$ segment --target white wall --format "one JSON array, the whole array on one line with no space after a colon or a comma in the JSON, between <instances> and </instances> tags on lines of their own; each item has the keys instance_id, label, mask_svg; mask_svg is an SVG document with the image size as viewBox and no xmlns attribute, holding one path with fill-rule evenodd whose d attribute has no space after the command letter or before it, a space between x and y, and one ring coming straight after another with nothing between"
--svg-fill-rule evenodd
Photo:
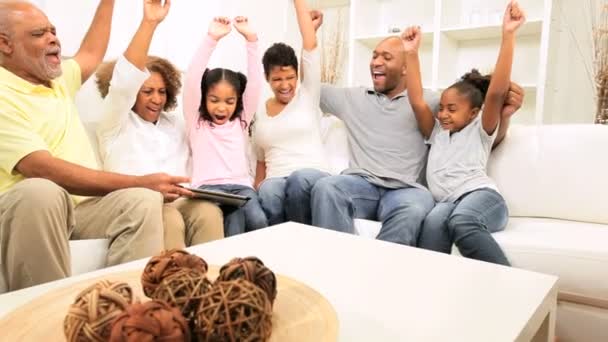
<instances>
[{"instance_id":1,"label":"white wall","mask_svg":"<svg viewBox=\"0 0 608 342\"><path fill-rule=\"evenodd\" d=\"M150 53L168 58L182 69L186 68L198 44L206 33L209 23L214 16L224 16L233 17L239 15L249 16L251 24L259 31L261 52L272 42L284 40L285 34L285 21L281 13L285 13L287 2L283 0L206 0L202 1L180 0L173 1L170 14L159 27L153 40ZM38 0L37 2L57 27L59 37L62 42L64 56L70 56L76 52L92 20L98 1L50 0ZM142 0L116 1L111 36L106 59L114 59L123 52L137 28L143 14ZM235 31L223 40L219 46L210 63L211 67L220 66L241 70L245 69L243 38Z\"/></svg>"},{"instance_id":2,"label":"white wall","mask_svg":"<svg viewBox=\"0 0 608 342\"><path fill-rule=\"evenodd\" d=\"M554 15L551 31L554 38L550 52L549 65L545 103L546 109L544 123L593 123L595 118L595 98L594 83L592 73L592 48L591 17L592 13L590 5L594 0L585 0L581 1L561 1L555 2Z\"/></svg>"},{"instance_id":3,"label":"white wall","mask_svg":"<svg viewBox=\"0 0 608 342\"><path fill-rule=\"evenodd\" d=\"M213 16L222 15L232 17L245 14L259 33L260 43L260 55L273 42L284 41L299 51L301 43L293 8L292 0L174 0L170 14L157 30L150 53L168 58L184 70L203 36ZM551 113L550 117L545 116L545 123L592 122L594 114L593 84L586 71L590 56L588 24L589 18L582 3L601 0L566 1L553 1L563 4L563 8L553 11L560 14L555 17L552 29L557 32L549 60L548 85L545 98L546 113ZM64 55L68 56L75 53L90 23L97 5L98 0L32 0L43 8L56 26L64 48ZM110 44L106 59L114 58L123 52L140 22L142 15L142 0L118 0L116 4ZM244 71L246 66L243 38L234 32L221 42L210 63L210 67L220 66ZM331 25L332 10L326 9L326 25ZM270 94L268 87L264 87L265 96ZM315 4L323 1L310 0Z\"/></svg>"}]
</instances>

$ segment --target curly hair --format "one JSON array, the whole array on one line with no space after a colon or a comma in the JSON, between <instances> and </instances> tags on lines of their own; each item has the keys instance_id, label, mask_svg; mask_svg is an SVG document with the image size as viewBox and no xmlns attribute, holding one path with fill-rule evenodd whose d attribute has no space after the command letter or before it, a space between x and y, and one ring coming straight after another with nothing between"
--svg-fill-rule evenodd
<instances>
[{"instance_id":1,"label":"curly hair","mask_svg":"<svg viewBox=\"0 0 608 342\"><path fill-rule=\"evenodd\" d=\"M207 108L206 103L207 95L209 91L213 86L222 81L225 81L233 87L237 95L237 99L235 111L229 121L239 119L244 128L247 126L246 122L241 118L244 107L243 100L243 95L245 91L247 83L247 78L244 74L227 69L221 68L216 68L214 69L206 69L201 80L201 100L199 108L199 120L207 121L212 124L212 118Z\"/></svg>"},{"instance_id":2,"label":"curly hair","mask_svg":"<svg viewBox=\"0 0 608 342\"><path fill-rule=\"evenodd\" d=\"M177 97L180 91L182 85L181 80L181 73L173 64L166 59L154 56L148 56L148 59L146 63L146 69L150 72L156 72L160 74L165 84L167 97L163 110L167 112L173 110L177 105ZM96 82L99 91L104 99L108 93L116 61L117 60L103 63L97 70L96 74L97 78Z\"/></svg>"},{"instance_id":3,"label":"curly hair","mask_svg":"<svg viewBox=\"0 0 608 342\"><path fill-rule=\"evenodd\" d=\"M462 95L467 97L471 104L471 108L481 108L484 102L486 94L488 90L491 78L491 75L482 75L477 69L473 69L461 77L459 81L449 87L448 89L454 88Z\"/></svg>"},{"instance_id":4,"label":"curly hair","mask_svg":"<svg viewBox=\"0 0 608 342\"><path fill-rule=\"evenodd\" d=\"M271 71L273 67L287 67L292 66L297 74L298 70L298 61L294 49L290 46L286 44L282 43L276 43L269 47L264 54L262 61L266 78L268 78Z\"/></svg>"}]
</instances>

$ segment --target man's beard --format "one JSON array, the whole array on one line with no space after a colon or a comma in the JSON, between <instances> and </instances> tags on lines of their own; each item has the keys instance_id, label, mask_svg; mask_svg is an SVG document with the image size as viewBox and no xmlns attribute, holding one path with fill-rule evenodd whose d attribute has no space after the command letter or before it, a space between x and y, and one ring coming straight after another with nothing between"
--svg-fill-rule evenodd
<instances>
[{"instance_id":1,"label":"man's beard","mask_svg":"<svg viewBox=\"0 0 608 342\"><path fill-rule=\"evenodd\" d=\"M15 44L14 57L19 59L28 63L30 72L37 78L46 81L52 80L62 75L62 71L61 64L59 64L55 67L51 66L46 59L47 54L51 53L60 52L60 47L47 48L43 51L42 55L37 57L30 57L25 50L22 44Z\"/></svg>"}]
</instances>

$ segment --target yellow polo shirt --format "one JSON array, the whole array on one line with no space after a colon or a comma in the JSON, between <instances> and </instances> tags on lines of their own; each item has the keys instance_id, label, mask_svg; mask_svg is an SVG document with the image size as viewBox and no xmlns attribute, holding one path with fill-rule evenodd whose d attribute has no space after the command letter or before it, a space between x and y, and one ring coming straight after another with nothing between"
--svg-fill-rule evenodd
<instances>
[{"instance_id":1,"label":"yellow polo shirt","mask_svg":"<svg viewBox=\"0 0 608 342\"><path fill-rule=\"evenodd\" d=\"M34 85L10 72L0 66L0 193L5 192L18 182L25 178L15 170L16 164L23 158L32 152L45 150L55 157L90 168L97 169L97 163L86 132L81 122L74 102L74 98L81 85L81 69L75 60L67 60L62 63L63 74L51 82L51 88L40 85Z\"/></svg>"}]
</instances>

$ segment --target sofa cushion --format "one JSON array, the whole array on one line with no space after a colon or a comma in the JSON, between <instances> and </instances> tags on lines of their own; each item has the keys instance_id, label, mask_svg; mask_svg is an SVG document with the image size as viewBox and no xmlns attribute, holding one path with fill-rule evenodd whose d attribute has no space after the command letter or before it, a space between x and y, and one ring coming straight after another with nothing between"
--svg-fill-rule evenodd
<instances>
[{"instance_id":1,"label":"sofa cushion","mask_svg":"<svg viewBox=\"0 0 608 342\"><path fill-rule=\"evenodd\" d=\"M106 267L107 253L109 245L109 239L87 239L85 240L70 240L69 244L71 259L71 271L73 276L89 272ZM5 293L8 287L2 273L0 273L0 294Z\"/></svg>"},{"instance_id":2,"label":"sofa cushion","mask_svg":"<svg viewBox=\"0 0 608 342\"><path fill-rule=\"evenodd\" d=\"M507 229L493 235L514 267L559 276L559 290L593 298L608 299L608 226L602 225L560 220L528 218L510 218Z\"/></svg>"},{"instance_id":3,"label":"sofa cushion","mask_svg":"<svg viewBox=\"0 0 608 342\"><path fill-rule=\"evenodd\" d=\"M605 192L608 187L608 178L605 173L608 168L608 160L605 149L608 144L608 126L600 125L559 125L525 126L513 125L507 137L497 149L492 152L488 166L488 173L495 180L509 207L510 216L525 217L543 217L568 220L608 224L608 211L603 203Z\"/></svg>"},{"instance_id":4,"label":"sofa cushion","mask_svg":"<svg viewBox=\"0 0 608 342\"><path fill-rule=\"evenodd\" d=\"M608 226L604 225L561 220L532 218L511 218L505 231L492 234L514 267L559 276L559 290L588 297L608 300ZM369 238L376 238L381 226L379 222L357 219L355 223L355 230L358 235ZM455 247L454 254L459 254Z\"/></svg>"},{"instance_id":5,"label":"sofa cushion","mask_svg":"<svg viewBox=\"0 0 608 342\"><path fill-rule=\"evenodd\" d=\"M109 239L88 239L84 240L70 240L69 244L71 256L71 269L72 275L82 274L106 267L107 259L107 254L109 246Z\"/></svg>"}]
</instances>

